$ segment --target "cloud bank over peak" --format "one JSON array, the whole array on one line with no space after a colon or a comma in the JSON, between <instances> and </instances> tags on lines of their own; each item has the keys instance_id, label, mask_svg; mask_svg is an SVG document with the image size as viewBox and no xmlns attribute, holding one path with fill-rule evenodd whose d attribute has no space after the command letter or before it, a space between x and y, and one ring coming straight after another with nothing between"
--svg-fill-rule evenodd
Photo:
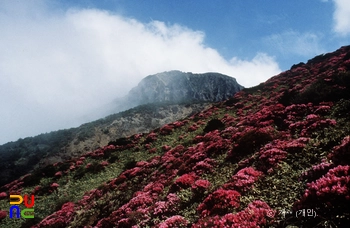
<instances>
[{"instance_id":1,"label":"cloud bank over peak","mask_svg":"<svg viewBox=\"0 0 350 228\"><path fill-rule=\"evenodd\" d=\"M58 9L42 0L16 2L6 0L0 8L0 76L0 127L0 144L11 140L63 128L77 126L85 121L79 118L108 103L119 96L123 96L145 76L168 70L178 70L197 73L208 72L218 72L235 77L239 83L246 87L253 86L280 72L279 67L274 58L263 53L257 53L253 59L245 60L235 57L227 61L214 49L206 46L204 33L176 24L169 24L159 21L145 23L110 12L94 9Z\"/></svg>"},{"instance_id":2,"label":"cloud bank over peak","mask_svg":"<svg viewBox=\"0 0 350 228\"><path fill-rule=\"evenodd\" d=\"M340 35L343 36L349 35L350 33L350 5L348 0L333 0L335 4L335 10L333 15L334 21L334 31Z\"/></svg>"}]
</instances>

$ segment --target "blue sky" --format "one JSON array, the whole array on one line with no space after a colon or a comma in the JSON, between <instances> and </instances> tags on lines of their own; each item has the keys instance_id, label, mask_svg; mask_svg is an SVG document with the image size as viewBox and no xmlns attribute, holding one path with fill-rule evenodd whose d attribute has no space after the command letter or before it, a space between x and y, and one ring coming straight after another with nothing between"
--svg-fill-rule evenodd
<instances>
[{"instance_id":1,"label":"blue sky","mask_svg":"<svg viewBox=\"0 0 350 228\"><path fill-rule=\"evenodd\" d=\"M116 0L76 1L60 0L0 0L0 144L17 139L64 128L74 127L103 115L103 108L116 98L123 96L143 78L148 75L171 70L200 73L209 71L223 73L236 78L239 83L246 87L254 86L300 62L305 62L316 55L336 50L341 46L350 44L350 5L347 0L314 0L272 1L234 0L230 1L168 0Z\"/></svg>"}]
</instances>

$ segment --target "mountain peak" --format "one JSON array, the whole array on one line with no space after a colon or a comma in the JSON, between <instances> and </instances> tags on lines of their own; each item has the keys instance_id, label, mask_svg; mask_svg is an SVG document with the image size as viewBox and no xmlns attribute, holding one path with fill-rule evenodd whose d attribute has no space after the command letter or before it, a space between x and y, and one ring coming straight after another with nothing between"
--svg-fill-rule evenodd
<instances>
[{"instance_id":1,"label":"mountain peak","mask_svg":"<svg viewBox=\"0 0 350 228\"><path fill-rule=\"evenodd\" d=\"M182 101L215 102L222 101L232 96L243 88L243 87L236 82L236 79L229 76L217 73L207 73L199 74L180 72L182 71L173 70L175 71L169 71L147 76L134 88L130 91L127 97L127 101L132 104L137 104L137 105L155 102L165 102L163 101L176 102Z\"/></svg>"}]
</instances>

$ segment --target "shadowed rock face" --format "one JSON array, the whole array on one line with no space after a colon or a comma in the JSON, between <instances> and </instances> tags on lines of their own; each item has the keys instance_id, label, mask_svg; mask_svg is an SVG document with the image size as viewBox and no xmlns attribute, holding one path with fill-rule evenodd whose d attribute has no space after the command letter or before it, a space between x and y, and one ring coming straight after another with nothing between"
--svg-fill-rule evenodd
<instances>
[{"instance_id":1,"label":"shadowed rock face","mask_svg":"<svg viewBox=\"0 0 350 228\"><path fill-rule=\"evenodd\" d=\"M244 88L236 82L236 79L219 73L208 73L200 74L186 73L178 71L170 71L148 76L141 81L138 86L133 88L126 97L118 102L119 108L124 109L143 104L168 101L169 102L195 101L206 102L217 102L225 100L231 97Z\"/></svg>"}]
</instances>

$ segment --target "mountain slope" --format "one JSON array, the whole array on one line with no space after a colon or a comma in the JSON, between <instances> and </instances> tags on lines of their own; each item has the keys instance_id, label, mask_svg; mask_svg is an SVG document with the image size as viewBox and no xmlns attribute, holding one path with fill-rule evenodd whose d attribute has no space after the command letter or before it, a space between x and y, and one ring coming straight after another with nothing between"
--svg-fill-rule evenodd
<instances>
[{"instance_id":1,"label":"mountain slope","mask_svg":"<svg viewBox=\"0 0 350 228\"><path fill-rule=\"evenodd\" d=\"M37 167L62 161L98 148L107 145L109 141L122 137L126 137L138 133L144 133L176 120L184 118L192 114L200 111L207 107L209 103L221 101L226 99L232 96L243 87L238 84L234 78L224 75L216 73L195 74L189 73L183 73L179 71L170 71L148 76L141 81L138 86L132 89L126 98L118 101L118 107L115 107L107 113L114 113L117 111L133 108L133 109L116 114L82 125L77 128L62 130L23 139L0 146L0 172L2 176L0 179L0 185L6 184ZM105 112L105 106L100 113Z\"/></svg>"},{"instance_id":2,"label":"mountain slope","mask_svg":"<svg viewBox=\"0 0 350 228\"><path fill-rule=\"evenodd\" d=\"M155 104L142 105L129 110L100 119L80 126L80 127L57 131L23 139L0 146L0 172L2 175L0 179L0 186L10 182L27 173L36 167L64 161L106 145L111 141L117 138L126 137L138 133L144 133L176 120L181 119L198 112L208 107L210 103L194 103L188 104L184 103L172 104L163 102Z\"/></svg>"},{"instance_id":3,"label":"mountain slope","mask_svg":"<svg viewBox=\"0 0 350 228\"><path fill-rule=\"evenodd\" d=\"M183 120L168 124L147 134L138 134L112 142L108 145L71 160L45 167L0 188L0 209L8 209L8 193L35 194L35 219L17 220L7 218L7 211L2 211L3 217L0 223L2 227L110 227L302 227L349 227L350 153L350 45L331 53L316 57L305 64L301 63L255 87L243 90L230 99Z\"/></svg>"}]
</instances>

